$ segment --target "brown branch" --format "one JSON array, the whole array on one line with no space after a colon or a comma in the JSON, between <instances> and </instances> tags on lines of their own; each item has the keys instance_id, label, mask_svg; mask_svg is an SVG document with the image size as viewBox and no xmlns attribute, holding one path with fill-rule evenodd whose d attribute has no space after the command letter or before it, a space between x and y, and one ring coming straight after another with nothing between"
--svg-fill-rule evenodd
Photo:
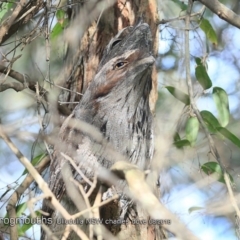
<instances>
[{"instance_id":1,"label":"brown branch","mask_svg":"<svg viewBox=\"0 0 240 240\"><path fill-rule=\"evenodd\" d=\"M190 55L189 48L190 50L189 41L189 34L190 22L190 18L193 2L193 0L189 0L189 3L185 20L185 56L186 74L186 78L188 90L190 101L191 110L193 111L197 118L207 137L209 144L210 150L212 154L219 164L224 174L225 170L225 169L222 163L221 164L221 159L213 140L210 134L209 133L207 128L197 107L194 99L192 82L191 78L190 67Z\"/></svg>"},{"instance_id":2,"label":"brown branch","mask_svg":"<svg viewBox=\"0 0 240 240\"><path fill-rule=\"evenodd\" d=\"M16 219L17 215L16 214L16 205L20 198L24 192L30 185L33 181L34 180L32 176L29 173L24 180L20 185L14 192L10 198L9 203L8 201L7 209L8 215L10 219ZM36 170L40 173L47 167L50 161L49 155L48 157L47 155L38 165L36 168ZM15 226L11 226L10 231L10 239L14 240L16 239L17 240L18 238L18 234L17 225L13 225Z\"/></svg>"},{"instance_id":3,"label":"brown branch","mask_svg":"<svg viewBox=\"0 0 240 240\"><path fill-rule=\"evenodd\" d=\"M20 2L19 2L9 18L5 20L0 29L0 43L2 42L3 36L4 36L8 33L9 29L12 25L19 14L20 12L26 4L28 2L25 0L20 0Z\"/></svg>"},{"instance_id":4,"label":"brown branch","mask_svg":"<svg viewBox=\"0 0 240 240\"><path fill-rule=\"evenodd\" d=\"M240 16L235 13L230 9L228 8L217 0L197 0L200 2L208 8L214 13L218 15L219 17L227 22L232 25L238 28L240 28Z\"/></svg>"},{"instance_id":5,"label":"brown branch","mask_svg":"<svg viewBox=\"0 0 240 240\"><path fill-rule=\"evenodd\" d=\"M182 20L185 20L186 19L186 15L182 16L179 16L174 18L168 19L163 19L157 22L157 24L165 24L171 22ZM200 10L201 11L195 12L197 13L192 13L190 16L191 20L195 20L193 19L197 16L201 16L204 12L206 8L205 7L204 5Z\"/></svg>"},{"instance_id":6,"label":"brown branch","mask_svg":"<svg viewBox=\"0 0 240 240\"><path fill-rule=\"evenodd\" d=\"M28 88L33 91L36 92L36 82L33 81L28 78L30 77L26 77L22 74L16 71L12 70L9 71L8 67L6 67L2 65L0 65L0 72L4 74L8 74L8 75L16 80L22 84L16 83L9 83L0 85L0 92L2 92L6 90L11 88L18 92ZM62 114L66 116L70 115L71 112L67 107L60 104L58 104L58 109ZM49 92L43 88L44 87L39 86L40 94L46 94Z\"/></svg>"},{"instance_id":7,"label":"brown branch","mask_svg":"<svg viewBox=\"0 0 240 240\"><path fill-rule=\"evenodd\" d=\"M25 87L21 83L12 82L5 84L1 84L0 87L0 92L2 92L6 90L11 89L15 90L17 92L21 91L27 88Z\"/></svg>"},{"instance_id":8,"label":"brown branch","mask_svg":"<svg viewBox=\"0 0 240 240\"><path fill-rule=\"evenodd\" d=\"M21 152L13 143L11 140L4 132L1 125L0 126L0 137L2 138L19 160L26 168L32 176L42 191L49 200L55 209L57 209L63 217L67 220L73 219L72 218L72 217L66 210L59 202L56 198L55 196L50 189L48 185L43 179L41 175L38 172L32 165L30 162ZM85 233L80 230L76 225L71 225L71 227L81 239L85 240L88 239Z\"/></svg>"},{"instance_id":9,"label":"brown branch","mask_svg":"<svg viewBox=\"0 0 240 240\"><path fill-rule=\"evenodd\" d=\"M198 120L206 135L208 140L210 151L219 164L222 171L227 188L231 200L231 204L237 213L239 217L240 216L240 212L235 199L233 195L233 190L232 192L231 184L228 173L227 173L226 169L223 164L219 153L216 147L213 139L211 135L210 135L206 126L198 109L194 100L192 83L190 71L190 55L189 48L190 50L189 41L189 30L188 30L190 26L190 17L192 8L193 0L189 0L188 3L189 1L185 23L185 50L186 72L186 77L187 81L188 91L189 94L191 107L193 111L196 115ZM214 1L211 2L215 2L215 0Z\"/></svg>"},{"instance_id":10,"label":"brown branch","mask_svg":"<svg viewBox=\"0 0 240 240\"><path fill-rule=\"evenodd\" d=\"M0 72L4 74L9 74L7 75L13 78L19 82L23 84L23 89L27 88L27 87L35 92L36 90L36 82L32 81L27 77L26 77L22 74L16 71L12 70L9 71L8 67L6 67L2 65L0 65ZM40 87L40 91L41 93L45 92L45 93L47 92L44 88Z\"/></svg>"},{"instance_id":11,"label":"brown branch","mask_svg":"<svg viewBox=\"0 0 240 240\"><path fill-rule=\"evenodd\" d=\"M169 225L163 225L164 228L171 232L175 235L177 239L183 239L187 240L187 239L191 240L198 239L177 217L160 203L159 199L155 196L150 187L147 183L145 179L145 173L141 170L135 165L127 162L118 161L111 167L111 171L117 175L121 179L125 179L128 186L131 199L132 199L140 204L142 208L148 212L152 219L163 219L167 220L168 218L172 223Z\"/></svg>"},{"instance_id":12,"label":"brown branch","mask_svg":"<svg viewBox=\"0 0 240 240\"><path fill-rule=\"evenodd\" d=\"M23 74L20 73L13 70L10 70L9 75L11 77L17 80L23 84L24 84L24 79ZM8 68L4 66L0 65L0 72L1 72L5 74L7 73Z\"/></svg>"},{"instance_id":13,"label":"brown branch","mask_svg":"<svg viewBox=\"0 0 240 240\"><path fill-rule=\"evenodd\" d=\"M240 217L240 213L238 205L235 197L234 196L230 180L229 176L225 171L224 176L224 180L225 180L229 195L230 201L233 207L236 212L238 217Z\"/></svg>"},{"instance_id":14,"label":"brown branch","mask_svg":"<svg viewBox=\"0 0 240 240\"><path fill-rule=\"evenodd\" d=\"M43 7L44 5L44 1L40 0L26 1L22 0L17 4L19 5L25 3L24 8L20 6L17 6L14 11L16 10L16 14L12 19L13 13L12 13L10 17L6 19L2 25L0 27L0 44L1 44L11 37L22 25L26 23L33 18L33 16L37 14ZM20 17L17 20L16 17ZM11 22L9 22L9 19L11 19Z\"/></svg>"}]
</instances>

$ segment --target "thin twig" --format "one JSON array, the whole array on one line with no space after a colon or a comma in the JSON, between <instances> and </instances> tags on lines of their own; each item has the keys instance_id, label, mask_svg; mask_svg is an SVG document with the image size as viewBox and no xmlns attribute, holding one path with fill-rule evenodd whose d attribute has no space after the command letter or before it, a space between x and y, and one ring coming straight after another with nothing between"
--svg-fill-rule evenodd
<instances>
[{"instance_id":1,"label":"thin twig","mask_svg":"<svg viewBox=\"0 0 240 240\"><path fill-rule=\"evenodd\" d=\"M65 219L68 220L72 219L72 217L66 210L59 202L49 188L47 183L44 181L42 177L38 172L32 165L30 162L21 152L13 143L9 137L5 134L2 128L2 126L0 126L0 136L6 143L19 160L26 168L32 176L38 185L39 187L52 204L54 208L58 210ZM71 225L71 227L81 239L87 240L88 238L84 232L79 229L76 225Z\"/></svg>"},{"instance_id":2,"label":"thin twig","mask_svg":"<svg viewBox=\"0 0 240 240\"><path fill-rule=\"evenodd\" d=\"M27 3L27 1L25 0L20 0L16 7L9 18L10 19L6 19L2 25L0 29L0 43L1 43L3 38L5 34L7 34L9 29L12 25L14 22L16 18L19 14L20 12Z\"/></svg>"},{"instance_id":3,"label":"thin twig","mask_svg":"<svg viewBox=\"0 0 240 240\"><path fill-rule=\"evenodd\" d=\"M84 180L85 181L91 186L94 184L83 174L83 173L78 167L71 157L70 157L62 152L60 152L60 153L65 159L69 161L74 168Z\"/></svg>"},{"instance_id":4,"label":"thin twig","mask_svg":"<svg viewBox=\"0 0 240 240\"><path fill-rule=\"evenodd\" d=\"M179 16L174 18L168 19L163 19L156 23L159 24L165 24L171 22L182 20L185 20L187 15L183 15L185 16ZM206 7L204 5L198 12L194 13L193 12L190 16L190 18L196 17L194 16L199 16L199 15L201 16L205 10Z\"/></svg>"},{"instance_id":5,"label":"thin twig","mask_svg":"<svg viewBox=\"0 0 240 240\"><path fill-rule=\"evenodd\" d=\"M96 206L100 204L101 202L103 192L103 188L101 185L99 189L93 205L94 206ZM95 233L97 234L97 240L102 240L103 238L101 228L97 225L95 229ZM96 208L92 211L93 213L94 218L100 219L100 214L99 210L100 211L99 207L97 208Z\"/></svg>"},{"instance_id":6,"label":"thin twig","mask_svg":"<svg viewBox=\"0 0 240 240\"><path fill-rule=\"evenodd\" d=\"M223 4L221 3L217 0L197 0L200 2L208 8L214 13L216 14L222 19L234 26L238 28L240 28L240 16L232 11L232 10L228 8Z\"/></svg>"},{"instance_id":7,"label":"thin twig","mask_svg":"<svg viewBox=\"0 0 240 240\"><path fill-rule=\"evenodd\" d=\"M90 211L95 210L93 209L98 208L107 204L114 200L118 199L120 197L117 194L108 199L96 205L91 207L91 208L86 209L80 212L73 215L72 214L72 219L75 219Z\"/></svg>"},{"instance_id":8,"label":"thin twig","mask_svg":"<svg viewBox=\"0 0 240 240\"><path fill-rule=\"evenodd\" d=\"M188 31L190 24L190 18L193 2L193 0L189 0L189 1L186 18L185 19L185 28L186 26L185 35L185 47L186 75L188 90L189 95L190 99L190 106L192 110L196 115L198 120L204 131L209 143L210 150L212 154L219 164L223 174L227 187L231 201L232 204L234 208L238 215L240 213L235 199L234 198L228 173L227 173L226 169L222 163L221 158L215 145L214 141L209 133L207 128L197 107L194 99L192 82L190 72L190 57L189 48L190 50L189 41L189 31Z\"/></svg>"},{"instance_id":9,"label":"thin twig","mask_svg":"<svg viewBox=\"0 0 240 240\"><path fill-rule=\"evenodd\" d=\"M32 198L27 202L28 210L29 210L32 217L34 218L38 218L38 217L35 212L34 210L34 206L36 202L41 201L43 200L44 196L42 195L34 198ZM47 235L51 236L51 240L58 240L58 238L54 236L52 232L49 227L50 226L48 226L43 222L41 222L41 227L47 234Z\"/></svg>"},{"instance_id":10,"label":"thin twig","mask_svg":"<svg viewBox=\"0 0 240 240\"><path fill-rule=\"evenodd\" d=\"M187 11L187 15L185 19L185 28L186 26L185 35L185 57L186 73L186 77L188 90L190 101L190 105L191 109L196 115L208 139L208 140L210 147L211 152L218 162L224 172L224 168L221 162L221 160L218 152L216 148L213 140L210 134L209 133L207 128L204 122L196 105L194 98L192 82L191 78L190 67L190 57L189 48L190 50L189 41L189 29L188 31L190 24L190 16L192 8L193 1L189 0L189 3Z\"/></svg>"},{"instance_id":11,"label":"thin twig","mask_svg":"<svg viewBox=\"0 0 240 240\"><path fill-rule=\"evenodd\" d=\"M34 180L32 176L29 173L19 186L13 193L11 197L8 202L7 209L7 213L8 211L9 218L16 219L16 205L22 195L25 191L30 185ZM47 155L47 157L43 158L36 168L36 170L40 173L47 167L50 161L50 159ZM10 228L10 238L13 240L18 239L18 234L17 225L15 225Z\"/></svg>"},{"instance_id":12,"label":"thin twig","mask_svg":"<svg viewBox=\"0 0 240 240\"><path fill-rule=\"evenodd\" d=\"M235 198L232 190L231 183L229 177L229 176L225 171L224 176L224 178L226 183L229 195L231 203L236 212L238 217L240 217L240 212L238 206L238 205Z\"/></svg>"}]
</instances>

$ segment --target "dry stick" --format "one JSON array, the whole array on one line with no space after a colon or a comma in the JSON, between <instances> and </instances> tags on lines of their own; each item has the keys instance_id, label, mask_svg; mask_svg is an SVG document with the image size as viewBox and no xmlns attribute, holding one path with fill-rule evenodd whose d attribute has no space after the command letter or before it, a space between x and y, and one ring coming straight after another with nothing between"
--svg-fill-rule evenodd
<instances>
[{"instance_id":1,"label":"dry stick","mask_svg":"<svg viewBox=\"0 0 240 240\"><path fill-rule=\"evenodd\" d=\"M29 79L25 79L27 78L22 74L16 71L12 70L9 69L9 68L2 65L0 65L0 72L4 74L13 78L19 82L23 84L22 85L15 83L10 83L4 84L0 86L0 92L8 89L11 88L18 92L19 91L21 91L27 88L35 92L36 90L36 82L33 81ZM60 104L58 104L58 109L62 114L67 116L70 115L71 112L70 111L67 107L63 106ZM48 92L47 90L40 86L39 87L40 94L47 94ZM55 86L64 90L72 92L72 91L53 84ZM44 104L45 103L46 105L46 103L43 98L42 100ZM75 93L78 94L80 93ZM27 85L26 83L27 81Z\"/></svg>"},{"instance_id":2,"label":"dry stick","mask_svg":"<svg viewBox=\"0 0 240 240\"><path fill-rule=\"evenodd\" d=\"M212 202L208 205L206 209L207 213L212 214L222 215L226 215L232 213L233 211L232 205L229 204L229 201L232 201L229 196L228 198L218 200L214 202ZM234 199L237 199L237 204L239 204L240 202L240 194L238 194L234 196ZM232 195L231 197L233 197L233 193Z\"/></svg>"},{"instance_id":3,"label":"dry stick","mask_svg":"<svg viewBox=\"0 0 240 240\"><path fill-rule=\"evenodd\" d=\"M82 195L86 204L87 208L90 208L91 206L89 199L83 188L83 186L81 184L77 183L77 184ZM91 223L89 226L89 238L92 240L93 238L93 226ZM89 217L92 218L93 218L93 215L91 210L89 213Z\"/></svg>"},{"instance_id":4,"label":"dry stick","mask_svg":"<svg viewBox=\"0 0 240 240\"><path fill-rule=\"evenodd\" d=\"M9 219L15 219L17 218L15 205L18 200L17 194L14 194L11 198L6 208L7 210L8 216L9 214ZM17 225L15 224L11 227L10 228L10 239L14 240L18 240L18 232Z\"/></svg>"},{"instance_id":5,"label":"dry stick","mask_svg":"<svg viewBox=\"0 0 240 240\"><path fill-rule=\"evenodd\" d=\"M165 24L171 22L182 20L185 20L186 16L186 15L182 16L179 16L174 18L168 19L164 19L160 20L157 24ZM192 18L196 16L203 15L204 12L206 7L204 5L198 12L194 13L193 13L189 16Z\"/></svg>"},{"instance_id":6,"label":"dry stick","mask_svg":"<svg viewBox=\"0 0 240 240\"><path fill-rule=\"evenodd\" d=\"M235 198L234 198L229 177L226 170L221 161L221 159L216 147L214 141L209 133L207 128L201 116L194 100L192 82L190 72L190 67L189 38L189 34L190 18L193 2L193 0L189 0L189 1L186 18L185 19L185 28L186 26L185 34L185 49L186 69L186 74L188 90L191 106L206 135L209 143L210 149L211 152L219 164L221 168L222 172L224 176L224 179L226 183L231 202L237 214L240 214Z\"/></svg>"},{"instance_id":7,"label":"dry stick","mask_svg":"<svg viewBox=\"0 0 240 240\"><path fill-rule=\"evenodd\" d=\"M7 34L10 27L11 27L15 20L18 15L25 5L26 5L27 1L25 0L20 0L20 2L19 2L14 10L11 15L10 18L5 21L2 25L0 29L0 43L1 43L3 38L5 34Z\"/></svg>"},{"instance_id":8,"label":"dry stick","mask_svg":"<svg viewBox=\"0 0 240 240\"><path fill-rule=\"evenodd\" d=\"M33 177L39 187L52 204L54 208L58 210L66 220L68 220L72 219L71 215L65 210L56 198L49 188L47 184L43 179L36 169L34 168L30 162L20 151L13 143L9 137L3 132L2 127L1 125L0 127L0 136L6 143L12 151L26 168ZM78 236L84 240L87 240L88 238L85 233L80 230L77 226L71 224L71 228L76 232Z\"/></svg>"},{"instance_id":9,"label":"dry stick","mask_svg":"<svg viewBox=\"0 0 240 240\"><path fill-rule=\"evenodd\" d=\"M67 240L68 237L71 231L70 227L68 224L65 229L62 237L61 240Z\"/></svg>"},{"instance_id":10,"label":"dry stick","mask_svg":"<svg viewBox=\"0 0 240 240\"><path fill-rule=\"evenodd\" d=\"M48 14L48 10L51 9L51 1L47 1L46 3L45 10L45 15L46 13L45 20L45 26L44 30L45 34L45 44L46 54L47 70L45 79L47 79L51 82L51 86L52 86L52 82L50 76L50 56L51 58L50 51L51 47L49 39L50 37L50 30Z\"/></svg>"},{"instance_id":11,"label":"dry stick","mask_svg":"<svg viewBox=\"0 0 240 240\"><path fill-rule=\"evenodd\" d=\"M96 206L100 204L101 202L103 190L103 188L101 185L99 189L93 205L94 206ZM97 240L102 240L103 238L101 229L98 225L98 223L95 230L95 231L97 235ZM100 211L99 207L97 208L96 208L92 211L93 213L94 218L100 219L100 215L99 211Z\"/></svg>"},{"instance_id":12,"label":"dry stick","mask_svg":"<svg viewBox=\"0 0 240 240\"><path fill-rule=\"evenodd\" d=\"M74 183L77 187L78 186L81 193L83 197L87 208L84 210L74 215L72 215L72 219L75 219L79 217L88 212L89 212L89 217L92 218L93 214L93 209L94 211L97 207L98 211L100 207L103 206L116 199L118 199L118 195L115 195L111 198L101 203L99 199L97 203L96 200L93 207L91 207L88 197L83 188L81 184L79 184L76 180L72 179L69 180ZM112 239L115 239L113 235L109 232L106 232L103 226L100 229L104 234ZM70 232L69 227L70 226L67 226L64 233L62 240L68 239L67 238ZM93 239L93 225L90 225L89 228L89 238L92 239ZM99 233L95 231L97 234Z\"/></svg>"},{"instance_id":13,"label":"dry stick","mask_svg":"<svg viewBox=\"0 0 240 240\"><path fill-rule=\"evenodd\" d=\"M231 203L236 212L238 216L239 218L240 216L240 212L235 198L232 190L231 183L229 177L229 176L225 171L224 176L224 178L226 183L229 195Z\"/></svg>"},{"instance_id":14,"label":"dry stick","mask_svg":"<svg viewBox=\"0 0 240 240\"><path fill-rule=\"evenodd\" d=\"M188 229L186 227L176 216L161 204L158 198L154 194L145 179L145 173L142 171L135 165L126 162L118 161L111 167L111 171L115 173L119 177L126 180L128 186L131 199L139 203L144 210L146 210L153 220L168 219L171 221L170 225L164 225L163 227L175 235L177 239L188 240L195 240L199 239Z\"/></svg>"},{"instance_id":15,"label":"dry stick","mask_svg":"<svg viewBox=\"0 0 240 240\"><path fill-rule=\"evenodd\" d=\"M97 185L97 175L94 175L93 183L92 184L90 188L86 194L87 197L91 197L90 196L96 187Z\"/></svg>"},{"instance_id":16,"label":"dry stick","mask_svg":"<svg viewBox=\"0 0 240 240\"><path fill-rule=\"evenodd\" d=\"M8 30L5 35L4 34L0 42L1 43L5 42L8 39L15 33L19 30L20 26L23 24L27 23L28 21L33 19L34 15L41 11L42 7L43 9L44 1L38 0L34 0L36 1L26 1L27 3L24 8L25 9L22 9L20 13L23 15L18 16L22 19L21 20L18 19L13 22ZM7 18L2 25L6 24L5 22L8 22L12 15L11 16ZM29 13L26 15L25 15L25 11ZM22 18L21 17L21 16L25 16ZM0 28L1 30L1 25Z\"/></svg>"},{"instance_id":17,"label":"dry stick","mask_svg":"<svg viewBox=\"0 0 240 240\"><path fill-rule=\"evenodd\" d=\"M35 6L32 7L22 15L16 20L15 19L14 24L18 22L30 13L37 7Z\"/></svg>"},{"instance_id":18,"label":"dry stick","mask_svg":"<svg viewBox=\"0 0 240 240\"><path fill-rule=\"evenodd\" d=\"M89 211L89 215L90 219L94 217L99 219L100 217L99 212L100 206L101 206L105 205L113 200L114 200L119 197L116 195L106 201L103 202L103 205L101 202L102 192L102 186L100 186L97 196L96 196L94 204L92 208L91 207L89 199L88 199L92 192L95 187L96 187L97 183L97 177L95 174L93 184L90 189L87 193L85 192L82 185L74 179L69 179L77 186L78 186L81 193L83 197L87 208L85 209L92 209L92 211ZM107 230L104 226L97 226L96 230L94 232L93 229L94 225L90 224L89 227L89 238L92 240L93 238L93 233L95 232L97 235L97 239L103 239L101 238L107 239L111 239L116 240L116 239L112 233ZM68 236L69 232L67 228L66 227L65 233L66 231L65 235ZM97 210L98 216L94 215L93 215L95 210ZM90 194L88 193L91 192Z\"/></svg>"},{"instance_id":19,"label":"dry stick","mask_svg":"<svg viewBox=\"0 0 240 240\"><path fill-rule=\"evenodd\" d=\"M7 207L7 210L9 218L14 219L16 219L16 205L19 199L27 188L28 188L33 181L34 180L32 176L29 174L28 174L21 184L13 193L10 199L9 200ZM39 164L36 168L38 172L42 172L50 162L50 158L49 157L45 157ZM17 225L15 225L10 228L10 238L13 240L18 239L18 236Z\"/></svg>"},{"instance_id":20,"label":"dry stick","mask_svg":"<svg viewBox=\"0 0 240 240\"><path fill-rule=\"evenodd\" d=\"M72 219L75 219L90 211L95 210L93 209L98 208L107 204L114 200L118 199L119 197L117 194L112 197L102 202L97 205L93 206L90 208L84 210L80 212L73 215L72 214Z\"/></svg>"},{"instance_id":21,"label":"dry stick","mask_svg":"<svg viewBox=\"0 0 240 240\"><path fill-rule=\"evenodd\" d=\"M240 28L240 16L233 12L232 10L228 8L217 0L197 0L200 2L208 8L214 13L216 14L222 19L226 21L232 25L238 28Z\"/></svg>"},{"instance_id":22,"label":"dry stick","mask_svg":"<svg viewBox=\"0 0 240 240\"><path fill-rule=\"evenodd\" d=\"M17 92L23 91L23 90L27 88L23 86L24 85L20 83L8 82L10 83L2 84L0 86L0 92L2 92L8 89L12 89L16 91Z\"/></svg>"},{"instance_id":23,"label":"dry stick","mask_svg":"<svg viewBox=\"0 0 240 240\"><path fill-rule=\"evenodd\" d=\"M20 185L13 193L9 200L7 207L7 211L10 219L16 219L16 205L19 200L19 199L27 188L28 188L33 181L34 180L32 176L29 173ZM36 168L36 170L40 173L47 167L50 161L50 159L47 155L47 157L43 158ZM17 225L15 225L10 228L10 238L13 240L18 239L18 236Z\"/></svg>"},{"instance_id":24,"label":"dry stick","mask_svg":"<svg viewBox=\"0 0 240 240\"><path fill-rule=\"evenodd\" d=\"M36 86L36 82L29 80L31 79L26 79L26 77L22 74L16 71L9 69L9 68L2 65L0 65L0 72L13 78L19 82L22 83L24 88L26 88L26 82L28 83L28 87L32 90L35 91L36 89L35 84ZM40 87L40 92L43 93L47 92L44 88Z\"/></svg>"},{"instance_id":25,"label":"dry stick","mask_svg":"<svg viewBox=\"0 0 240 240\"><path fill-rule=\"evenodd\" d=\"M32 217L35 218L37 218L38 217L34 211L33 208L34 210L34 203L44 199L44 195L41 196L35 197L36 198L31 198L27 203L28 208ZM51 240L58 240L57 237L55 237L49 227L42 222L41 224L41 228L50 236L51 236Z\"/></svg>"},{"instance_id":26,"label":"dry stick","mask_svg":"<svg viewBox=\"0 0 240 240\"><path fill-rule=\"evenodd\" d=\"M5 83L7 77L10 71L10 67L8 67L10 66L6 67L7 71L5 74L4 78L0 80L0 83L1 85Z\"/></svg>"},{"instance_id":27,"label":"dry stick","mask_svg":"<svg viewBox=\"0 0 240 240\"><path fill-rule=\"evenodd\" d=\"M78 169L78 167L72 158L62 152L59 153L64 157L64 158L70 162L70 163L79 174L87 184L88 183L91 187L93 184L84 174L81 170L79 167Z\"/></svg>"}]
</instances>

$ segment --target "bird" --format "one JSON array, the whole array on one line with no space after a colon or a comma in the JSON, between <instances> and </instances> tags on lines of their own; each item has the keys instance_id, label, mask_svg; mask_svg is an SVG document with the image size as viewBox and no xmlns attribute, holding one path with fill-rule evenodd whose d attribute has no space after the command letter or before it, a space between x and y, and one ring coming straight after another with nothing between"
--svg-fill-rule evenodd
<instances>
[{"instance_id":1,"label":"bird","mask_svg":"<svg viewBox=\"0 0 240 240\"><path fill-rule=\"evenodd\" d=\"M118 160L114 154L109 154L109 148L120 155L130 163L136 165L139 169L144 170L148 168L152 159L154 150L153 141L153 117L149 105L149 97L152 86L152 78L151 80L152 68L155 61L152 52L152 37L150 28L147 23L140 22L133 26L127 27L119 31L115 37L113 37L105 49L95 76L84 93L82 98L71 114L62 125L59 135L60 141L56 144L53 159L50 165L50 175L49 184L50 188L60 202L74 204L71 199L68 202L68 189L63 179L63 175L62 170L64 165L69 164L74 181L84 182L83 178L76 169L76 167L89 179L93 178L96 172L100 167L110 169L113 164ZM91 132L83 130L83 127L77 128L82 123L86 123L101 133L105 144L96 140ZM64 157L67 156L73 160L75 167ZM45 203L45 212L48 211L52 217L53 210L50 211ZM71 205L71 213L77 212L77 208ZM74 119L74 124L68 124ZM55 211L55 217L58 217Z\"/></svg>"}]
</instances>

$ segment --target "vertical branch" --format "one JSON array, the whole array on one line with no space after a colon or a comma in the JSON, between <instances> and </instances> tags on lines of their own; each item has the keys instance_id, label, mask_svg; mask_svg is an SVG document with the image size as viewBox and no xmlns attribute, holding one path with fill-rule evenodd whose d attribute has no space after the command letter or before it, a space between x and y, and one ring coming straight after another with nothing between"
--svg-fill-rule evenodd
<instances>
[{"instance_id":1,"label":"vertical branch","mask_svg":"<svg viewBox=\"0 0 240 240\"><path fill-rule=\"evenodd\" d=\"M31 174L28 174L27 176L18 188L15 190L10 199L7 206L7 211L10 219L15 219L17 218L16 211L16 205L22 195L27 188L31 185L34 180L34 179ZM50 162L50 158L49 157L45 157L39 164L36 169L40 174L46 167L49 163ZM13 240L18 239L18 232L17 225L13 225L15 226L11 226L10 231L10 239Z\"/></svg>"},{"instance_id":2,"label":"vertical branch","mask_svg":"<svg viewBox=\"0 0 240 240\"><path fill-rule=\"evenodd\" d=\"M192 8L193 2L194 1L190 0L189 1L187 12L185 19L185 59L186 73L186 77L188 89L188 91L190 99L190 105L194 110L194 100L193 93L192 82L190 72L190 55L189 51L190 47L189 44L189 37L190 23L190 19Z\"/></svg>"},{"instance_id":3,"label":"vertical branch","mask_svg":"<svg viewBox=\"0 0 240 240\"><path fill-rule=\"evenodd\" d=\"M188 93L190 98L190 105L191 109L196 115L207 137L209 144L210 150L213 155L219 164L223 173L227 188L231 201L231 203L238 215L238 217L240 216L240 212L235 198L234 197L231 184L228 173L227 173L226 169L223 165L220 156L213 140L202 118L194 100L192 82L190 72L190 61L189 42L190 20L193 3L193 0L189 0L188 2L188 6L187 13L185 19L185 53L186 77L188 89Z\"/></svg>"},{"instance_id":4,"label":"vertical branch","mask_svg":"<svg viewBox=\"0 0 240 240\"><path fill-rule=\"evenodd\" d=\"M221 159L213 140L207 129L207 128L204 122L196 105L193 94L193 89L190 71L190 64L189 39L190 21L191 13L193 2L193 0L189 0L189 2L187 12L185 19L185 58L186 72L186 76L188 91L189 96L190 100L190 105L191 109L196 115L198 119L198 120L202 127L207 137L209 143L210 149L211 152L219 164L224 174L225 170L226 171L222 163L221 164Z\"/></svg>"}]
</instances>

